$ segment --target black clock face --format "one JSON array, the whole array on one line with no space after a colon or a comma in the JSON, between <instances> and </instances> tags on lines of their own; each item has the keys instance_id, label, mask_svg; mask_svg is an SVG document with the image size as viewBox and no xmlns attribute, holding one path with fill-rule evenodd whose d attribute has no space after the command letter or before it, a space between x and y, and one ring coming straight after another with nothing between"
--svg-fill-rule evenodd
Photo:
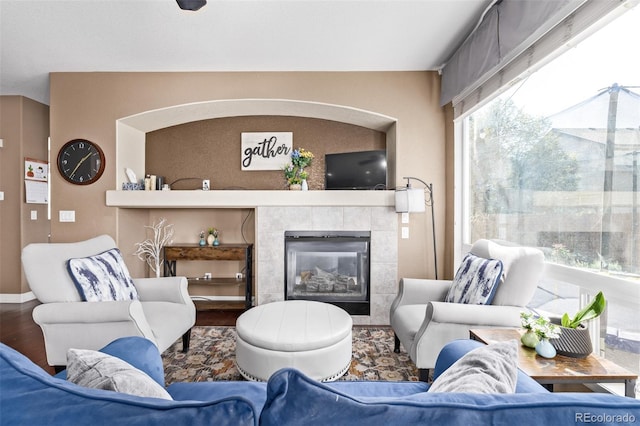
<instances>
[{"instance_id":1,"label":"black clock face","mask_svg":"<svg viewBox=\"0 0 640 426\"><path fill-rule=\"evenodd\" d=\"M60 173L66 180L74 184L85 185L90 184L99 179L103 172L105 166L104 155L100 147L96 144L87 140L81 139L76 139L68 142L60 149L57 162Z\"/></svg>"}]
</instances>

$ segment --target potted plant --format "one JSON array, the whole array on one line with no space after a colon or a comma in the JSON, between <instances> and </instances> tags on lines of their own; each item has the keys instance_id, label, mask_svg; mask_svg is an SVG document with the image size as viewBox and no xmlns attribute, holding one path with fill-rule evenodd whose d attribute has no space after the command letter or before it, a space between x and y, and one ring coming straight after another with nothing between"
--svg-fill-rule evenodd
<instances>
[{"instance_id":1,"label":"potted plant","mask_svg":"<svg viewBox=\"0 0 640 426\"><path fill-rule=\"evenodd\" d=\"M550 339L551 344L555 347L557 352L562 355L578 358L583 358L589 355L592 351L592 343L586 323L602 314L606 307L606 301L601 290L584 308L580 310L571 318L567 312L560 318L551 320L561 326L562 332L559 338Z\"/></svg>"},{"instance_id":2,"label":"potted plant","mask_svg":"<svg viewBox=\"0 0 640 426\"><path fill-rule=\"evenodd\" d=\"M290 189L298 190L303 189L307 189L306 180L308 177L308 172L304 170L311 165L314 158L313 153L302 148L292 151L291 156L291 163L287 164L283 169L285 178L286 179Z\"/></svg>"},{"instance_id":3,"label":"potted plant","mask_svg":"<svg viewBox=\"0 0 640 426\"><path fill-rule=\"evenodd\" d=\"M291 164L287 164L283 170L285 178L290 189L297 190L301 189L300 184L301 186L301 180L299 175L299 171L296 167Z\"/></svg>"}]
</instances>

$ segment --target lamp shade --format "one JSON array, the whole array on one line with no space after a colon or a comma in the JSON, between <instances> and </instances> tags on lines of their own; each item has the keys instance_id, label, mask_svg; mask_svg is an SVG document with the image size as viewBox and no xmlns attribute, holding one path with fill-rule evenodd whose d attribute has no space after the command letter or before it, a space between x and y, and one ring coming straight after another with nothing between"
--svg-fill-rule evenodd
<instances>
[{"instance_id":1,"label":"lamp shade","mask_svg":"<svg viewBox=\"0 0 640 426\"><path fill-rule=\"evenodd\" d=\"M410 213L425 212L425 193L424 189L402 188L395 191L395 210L399 213Z\"/></svg>"}]
</instances>

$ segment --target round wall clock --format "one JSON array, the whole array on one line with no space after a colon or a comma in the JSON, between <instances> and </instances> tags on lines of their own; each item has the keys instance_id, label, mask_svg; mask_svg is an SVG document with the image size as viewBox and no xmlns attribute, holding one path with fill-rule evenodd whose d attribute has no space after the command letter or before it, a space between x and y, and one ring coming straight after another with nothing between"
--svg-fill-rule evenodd
<instances>
[{"instance_id":1,"label":"round wall clock","mask_svg":"<svg viewBox=\"0 0 640 426\"><path fill-rule=\"evenodd\" d=\"M90 141L83 139L75 139L66 143L59 151L57 161L58 169L62 176L70 183L81 185L88 185L98 180L101 176L105 167L105 157L103 152L98 145Z\"/></svg>"}]
</instances>

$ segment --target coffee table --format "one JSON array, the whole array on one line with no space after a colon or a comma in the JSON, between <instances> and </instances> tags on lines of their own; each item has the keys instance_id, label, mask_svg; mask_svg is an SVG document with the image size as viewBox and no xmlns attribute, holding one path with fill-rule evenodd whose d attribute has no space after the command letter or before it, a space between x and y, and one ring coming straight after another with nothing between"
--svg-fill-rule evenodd
<instances>
[{"instance_id":1,"label":"coffee table","mask_svg":"<svg viewBox=\"0 0 640 426\"><path fill-rule=\"evenodd\" d=\"M558 355L551 359L544 358L537 355L534 349L519 345L518 354L519 368L525 373L548 389L553 391L553 384L584 383L625 383L625 396L635 398L635 388L637 375L602 357L593 354L581 359ZM488 328L486 329L470 329L470 335L471 339L487 344L516 339L519 343L523 331L515 328Z\"/></svg>"}]
</instances>

